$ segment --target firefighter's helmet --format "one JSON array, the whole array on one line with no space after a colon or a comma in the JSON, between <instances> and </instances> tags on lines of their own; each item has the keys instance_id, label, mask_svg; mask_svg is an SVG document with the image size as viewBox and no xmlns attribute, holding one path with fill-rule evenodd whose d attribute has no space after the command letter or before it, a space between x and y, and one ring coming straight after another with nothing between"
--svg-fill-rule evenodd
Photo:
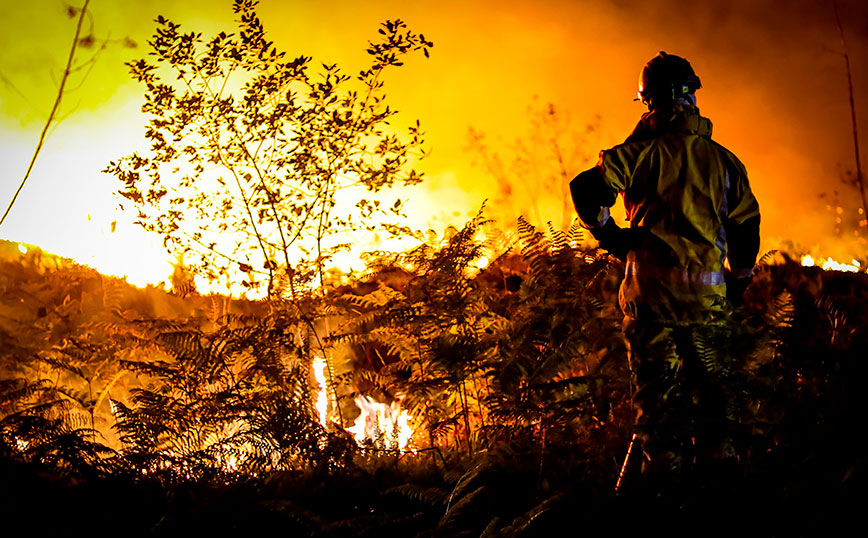
<instances>
[{"instance_id":1,"label":"firefighter's helmet","mask_svg":"<svg viewBox=\"0 0 868 538\"><path fill-rule=\"evenodd\" d=\"M654 101L666 103L693 93L701 87L701 82L688 61L684 58L661 51L658 55L653 58L644 66L639 79L639 99L646 104L650 104Z\"/></svg>"}]
</instances>

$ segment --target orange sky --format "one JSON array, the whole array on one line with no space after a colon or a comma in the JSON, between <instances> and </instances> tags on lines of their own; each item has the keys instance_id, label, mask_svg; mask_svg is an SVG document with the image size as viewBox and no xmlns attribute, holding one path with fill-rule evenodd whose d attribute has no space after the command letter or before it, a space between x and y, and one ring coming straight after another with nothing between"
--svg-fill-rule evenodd
<instances>
[{"instance_id":1,"label":"orange sky","mask_svg":"<svg viewBox=\"0 0 868 538\"><path fill-rule=\"evenodd\" d=\"M485 134L488 145L508 163L514 159L516 138L530 139L529 107L551 102L572 127L560 137L571 175L596 158L597 150L623 141L644 109L633 100L640 67L660 49L689 58L705 85L697 94L701 111L715 122L714 138L735 152L746 165L763 211L763 236L767 244L780 237L864 256L864 247L832 237L833 218L819 194L839 188L840 173L855 168L843 57L830 1L635 1L370 1L262 1L258 11L271 38L292 55L305 54L322 61L338 63L351 73L365 66L365 45L385 18L400 18L435 43L430 59L413 58L387 78L387 94L401 114L394 121L401 126L420 118L432 153L420 166L429 180L415 195L413 213L426 223L460 222L487 197L494 216L507 217L522 212L560 220L559 191L527 208L528 193L538 193L552 159L543 147L531 150L541 175L510 168L515 204L498 204L498 182L480 166L480 155L467 149L469 126ZM54 131L27 186L0 232L0 237L33 243L118 274L147 269L154 277L134 276L133 281L157 280L169 273L157 239L134 231L127 215L115 212L113 179L99 173L106 163L142 145L141 90L129 81L122 62L141 55L158 13L208 36L233 26L230 0L144 1L92 0L94 35L116 39L100 55L85 82L65 99L68 116ZM0 198L5 206L24 170L51 100L74 27L60 0L0 1L4 16L0 18ZM861 0L839 0L851 53L857 109L863 140L868 139L868 7ZM140 44L136 50L124 47L120 41L127 36ZM109 222L118 220L117 233L109 234ZM599 128L588 134L584 128L597 120ZM845 194L843 205L854 205L852 194Z\"/></svg>"}]
</instances>

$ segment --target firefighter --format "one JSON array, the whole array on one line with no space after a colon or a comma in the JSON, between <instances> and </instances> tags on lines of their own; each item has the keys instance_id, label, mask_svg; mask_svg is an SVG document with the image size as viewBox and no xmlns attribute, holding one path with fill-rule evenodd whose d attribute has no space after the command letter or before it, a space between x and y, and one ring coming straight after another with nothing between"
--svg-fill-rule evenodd
<instances>
[{"instance_id":1,"label":"firefighter","mask_svg":"<svg viewBox=\"0 0 868 538\"><path fill-rule=\"evenodd\" d=\"M649 108L625 143L603 151L596 166L579 174L570 184L571 195L582 226L588 228L604 250L626 263L618 298L625 317L623 327L634 384L635 426L643 457L643 476L668 475L671 480L684 480L686 472L693 476L704 462L733 458L730 407L723 376L729 369L730 314L749 284L759 248L759 207L749 185L744 165L732 153L712 139L712 122L699 114L695 94L702 84L687 59L661 52L641 70L638 98ZM620 228L608 213L620 193L623 197L629 228Z\"/></svg>"}]
</instances>

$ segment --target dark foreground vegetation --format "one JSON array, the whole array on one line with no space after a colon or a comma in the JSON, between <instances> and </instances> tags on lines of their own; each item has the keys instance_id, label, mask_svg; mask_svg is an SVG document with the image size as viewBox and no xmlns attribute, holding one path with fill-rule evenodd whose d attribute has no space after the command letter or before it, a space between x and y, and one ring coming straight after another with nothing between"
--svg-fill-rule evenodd
<instances>
[{"instance_id":1,"label":"dark foreground vegetation","mask_svg":"<svg viewBox=\"0 0 868 538\"><path fill-rule=\"evenodd\" d=\"M48 535L111 534L199 535L279 531L287 536L544 536L602 531L616 535L659 527L676 534L811 535L836 529L859 518L865 483L865 456L862 441L868 337L868 275L807 269L783 255L766 256L739 312L734 365L730 368L732 415L739 425L739 464L714 482L685 478L681 491L659 497L643 493L635 464L628 468L620 495L613 491L631 434L629 379L615 298L621 266L597 251L576 249L577 234L542 234L523 222L516 246L481 270L475 265L491 243L480 239L483 224L477 218L464 229L409 253L376 256L368 274L331 286L325 297L314 289L283 301L254 302L199 295L181 282L171 294L157 289L139 290L90 270L32 252L22 256L6 243L0 261L0 507L5 529L23 529ZM383 403L397 402L411 414L413 452L399 452L383 431L359 447L347 431L358 413L353 399L361 393ZM323 428L314 408L313 360L327 356L331 423Z\"/></svg>"}]
</instances>

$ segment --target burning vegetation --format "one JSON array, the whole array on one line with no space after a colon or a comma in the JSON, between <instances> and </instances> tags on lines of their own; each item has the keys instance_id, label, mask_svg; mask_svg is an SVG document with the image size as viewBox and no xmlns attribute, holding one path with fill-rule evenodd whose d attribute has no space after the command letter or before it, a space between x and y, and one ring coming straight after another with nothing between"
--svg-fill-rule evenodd
<instances>
[{"instance_id":1,"label":"burning vegetation","mask_svg":"<svg viewBox=\"0 0 868 538\"><path fill-rule=\"evenodd\" d=\"M721 476L685 477L682 490L660 499L643 492L636 459L623 461L632 436L631 385L616 296L625 265L593 246L576 225L541 229L519 217L516 231L502 232L480 212L460 228L426 234L377 218L402 215L402 201L384 203L381 188L422 181L410 167L422 142L419 124L400 137L386 121L395 113L384 104L382 73L432 44L399 21L386 22L368 49L373 64L354 78L327 64L314 74L306 56L290 60L267 40L251 1L237 0L240 30L205 41L162 17L152 45L155 59L130 63L133 77L145 86L151 154L123 156L106 168L122 182L121 196L136 209L142 226L160 235L193 262L176 270L173 289L139 288L21 243L0 243L0 456L4 481L0 505L7 520L51 511L59 516L42 523L42 530L70 534L93 525L78 516L97 505L105 522L154 534L268 532L276 528L301 536L541 536L573 528L639 528L670 517L686 525L712 516L775 525L756 534L803 533L855 518L865 483L865 457L858 441L865 402L860 390L868 355L868 277L863 259L847 262L770 252L760 260L744 306L729 312L738 322L725 372L738 466ZM342 272L332 268L361 230L408 238L413 247L366 253L364 271ZM200 293L214 279L256 298Z\"/></svg>"},{"instance_id":2,"label":"burning vegetation","mask_svg":"<svg viewBox=\"0 0 868 538\"><path fill-rule=\"evenodd\" d=\"M383 261L365 278L294 305L195 295L182 298L151 287L143 291L85 268L7 244L2 262L2 365L0 442L7 481L4 510L25 511L56 502L71 514L83 507L79 494L112 496L120 487L131 500L111 517L140 522L157 535L185 528L211 528L217 519L238 530L252 525L245 513L258 513L303 535L354 535L359 532L450 535L494 529L506 535L547 532L573 520L578 505L589 519L622 510L646 517L647 499L633 489L636 468L628 467L620 497L613 494L632 425L628 373L614 298L622 265L594 249L570 247L570 235L546 236L524 222L520 228L520 247L496 257L481 271L475 263L493 244L478 233L485 223L478 218L450 237ZM847 517L863 484L864 457L856 440L863 402L856 384L864 377L868 335L868 276L819 268L770 254L760 267L739 318L743 321L733 347L739 358L732 372L741 472L723 491L708 491L687 506L661 501L654 509L701 518L711 502L725 502L726 509L771 518L794 514L809 502L814 516L804 525L825 525L830 517ZM35 500L48 487L52 497ZM175 492L166 505L163 490Z\"/></svg>"}]
</instances>

